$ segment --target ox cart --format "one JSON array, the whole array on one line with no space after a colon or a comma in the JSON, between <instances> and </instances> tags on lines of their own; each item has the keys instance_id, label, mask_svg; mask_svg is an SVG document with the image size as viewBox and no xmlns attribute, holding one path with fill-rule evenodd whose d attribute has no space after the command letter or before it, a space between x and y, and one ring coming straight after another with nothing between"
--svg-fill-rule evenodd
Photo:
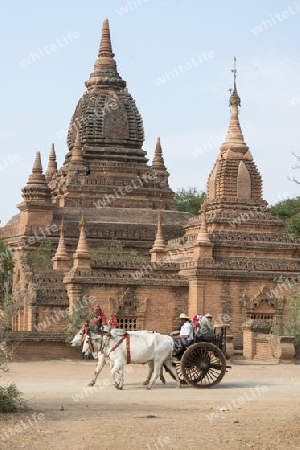
<instances>
[{"instance_id":1,"label":"ox cart","mask_svg":"<svg viewBox=\"0 0 300 450\"><path fill-rule=\"evenodd\" d=\"M176 370L182 384L188 384L195 388L210 388L218 384L222 379L226 373L227 369L231 367L226 364L226 325L215 326L215 336L211 339L205 339L195 336L195 342L174 357L172 363Z\"/></svg>"},{"instance_id":2,"label":"ox cart","mask_svg":"<svg viewBox=\"0 0 300 450\"><path fill-rule=\"evenodd\" d=\"M171 336L145 331L136 331L126 332L126 330L115 328L102 329L98 335L85 330L85 323L72 340L71 345L75 346L83 344L83 352L89 351L95 352L97 347L98 361L95 376L90 385L94 385L99 374L108 358L113 362L111 372L115 381L115 387L122 390L124 381L123 376L123 366L129 361L133 364L143 364L148 362L149 368L148 376L144 383L150 390L160 372L161 380L165 382L162 373L162 364L165 369L177 382L177 388L182 384L188 384L196 388L211 388L220 382L230 366L226 366L226 324L215 327L214 337L210 339L205 339L195 336L195 342L170 359L173 345ZM120 380L116 383L115 376L118 371ZM155 376L150 383L153 372L155 372Z\"/></svg>"}]
</instances>

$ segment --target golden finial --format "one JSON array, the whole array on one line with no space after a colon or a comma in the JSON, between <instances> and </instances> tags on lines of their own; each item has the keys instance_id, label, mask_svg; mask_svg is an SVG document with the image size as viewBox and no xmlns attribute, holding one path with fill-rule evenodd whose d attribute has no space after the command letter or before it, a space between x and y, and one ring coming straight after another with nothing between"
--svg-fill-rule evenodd
<instances>
[{"instance_id":1,"label":"golden finial","mask_svg":"<svg viewBox=\"0 0 300 450\"><path fill-rule=\"evenodd\" d=\"M83 214L82 214L81 218L79 222L79 227L85 226L86 224L86 220Z\"/></svg>"},{"instance_id":2,"label":"golden finial","mask_svg":"<svg viewBox=\"0 0 300 450\"><path fill-rule=\"evenodd\" d=\"M64 216L61 221L61 223L59 227L59 228L61 231L65 230L65 223Z\"/></svg>"},{"instance_id":3,"label":"golden finial","mask_svg":"<svg viewBox=\"0 0 300 450\"><path fill-rule=\"evenodd\" d=\"M236 86L236 76L237 72L236 65L236 57L234 57L234 69L231 69L231 70L234 75L234 87L232 92L232 89L229 89L230 93L229 105L232 106L232 113L238 114L238 107L241 106L241 101L238 95L237 89Z\"/></svg>"},{"instance_id":4,"label":"golden finial","mask_svg":"<svg viewBox=\"0 0 300 450\"><path fill-rule=\"evenodd\" d=\"M231 70L234 74L234 83L236 79L236 72L237 74L236 65L236 58L234 55L234 69L231 69Z\"/></svg>"}]
</instances>

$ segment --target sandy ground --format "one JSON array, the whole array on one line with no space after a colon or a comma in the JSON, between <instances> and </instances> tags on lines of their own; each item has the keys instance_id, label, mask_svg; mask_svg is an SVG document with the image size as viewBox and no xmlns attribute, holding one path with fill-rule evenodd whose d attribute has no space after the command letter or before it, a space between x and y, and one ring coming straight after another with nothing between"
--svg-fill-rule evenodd
<instances>
[{"instance_id":1,"label":"sandy ground","mask_svg":"<svg viewBox=\"0 0 300 450\"><path fill-rule=\"evenodd\" d=\"M248 365L234 364L218 386L212 389L196 389L186 385L177 390L174 381L166 374L167 385L158 381L152 390L146 390L141 382L146 376L148 367L139 365L127 366L124 391L117 391L112 384L108 366L105 366L94 388L88 388L88 382L92 379L96 361L57 360L53 361L13 362L8 373L1 374L1 385L14 381L29 402L29 410L24 413L10 414L0 414L0 448L11 449L64 449L69 450L108 449L143 450L236 449L247 449L270 450L277 449L300 450L300 365Z\"/></svg>"}]
</instances>

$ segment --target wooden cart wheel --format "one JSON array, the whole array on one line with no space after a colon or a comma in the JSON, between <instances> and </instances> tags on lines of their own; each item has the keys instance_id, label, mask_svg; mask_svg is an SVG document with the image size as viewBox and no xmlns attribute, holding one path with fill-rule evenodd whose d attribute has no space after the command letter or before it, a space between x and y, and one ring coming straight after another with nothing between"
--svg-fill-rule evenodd
<instances>
[{"instance_id":1,"label":"wooden cart wheel","mask_svg":"<svg viewBox=\"0 0 300 450\"><path fill-rule=\"evenodd\" d=\"M184 353L181 359L180 366L182 375L185 381L190 385L196 388L210 388L219 383L225 374L226 370L226 360L222 352L218 347L211 343L202 342L191 345Z\"/></svg>"}]
</instances>

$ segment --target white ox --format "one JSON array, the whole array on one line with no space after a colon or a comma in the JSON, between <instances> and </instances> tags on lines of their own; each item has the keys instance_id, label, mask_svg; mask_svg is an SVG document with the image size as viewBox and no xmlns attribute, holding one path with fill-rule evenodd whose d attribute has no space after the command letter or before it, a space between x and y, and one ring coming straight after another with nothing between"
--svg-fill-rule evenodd
<instances>
[{"instance_id":1,"label":"white ox","mask_svg":"<svg viewBox=\"0 0 300 450\"><path fill-rule=\"evenodd\" d=\"M95 376L89 386L93 386L105 363L105 359L109 358L113 365L111 372L116 388L122 389L124 384L124 373L123 368L126 363L135 364L149 364L149 375L144 385L147 381L147 390L151 388L160 374L162 365L166 366L167 370L171 372L176 380L177 387L180 388L180 381L176 371L172 364L173 339L169 336L158 334L160 333L148 334L139 334L127 333L121 329L118 336L110 332L105 335L101 335L93 339L93 342L97 342L98 354L98 362ZM87 335L84 345L84 349L88 345L91 338ZM116 381L115 375L118 371L119 377L119 382ZM151 382L150 379L154 370L154 376Z\"/></svg>"},{"instance_id":2,"label":"white ox","mask_svg":"<svg viewBox=\"0 0 300 450\"><path fill-rule=\"evenodd\" d=\"M84 331L84 327L82 327L76 334L73 339L70 343L72 347L78 346L82 346L82 342L86 335ZM111 328L107 326L104 326L103 332L106 333L109 331L112 336L116 336L123 335L125 334L125 330L120 328ZM141 330L136 330L134 331L128 331L129 334L151 334L156 333L155 331ZM98 337L99 335L93 332L90 332L90 335L94 338ZM86 350L81 352L85 354L86 353L91 351L86 347ZM93 357L97 357L96 355Z\"/></svg>"},{"instance_id":3,"label":"white ox","mask_svg":"<svg viewBox=\"0 0 300 450\"><path fill-rule=\"evenodd\" d=\"M99 353L100 347L99 335L92 332L88 335L84 334L83 326L74 337L70 343L73 347L82 345L82 355L88 356L91 352L94 358L99 360L98 361L95 374L97 374L98 367L101 366L100 372L103 367L105 363L109 363L112 370L113 365L113 361L107 358L101 353ZM151 361L147 361L149 368L148 374L146 379L143 383L143 385L148 385L154 371L154 364L152 359ZM125 330L117 328L111 328L110 331L111 335L116 336L125 335ZM153 331L141 330L134 331L128 331L128 334L153 334ZM164 385L166 382L163 373L163 366L161 366L160 375L160 379ZM108 331L108 327L105 327L106 332Z\"/></svg>"}]
</instances>

